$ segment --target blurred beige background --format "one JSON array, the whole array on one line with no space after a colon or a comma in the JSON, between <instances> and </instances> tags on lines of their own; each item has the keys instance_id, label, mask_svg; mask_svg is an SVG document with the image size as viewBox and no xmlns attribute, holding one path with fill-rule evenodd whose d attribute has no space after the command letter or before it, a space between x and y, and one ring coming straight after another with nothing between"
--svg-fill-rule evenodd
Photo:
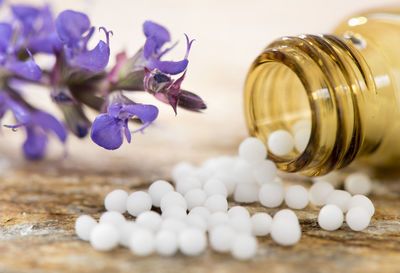
<instances>
[{"instance_id":1,"label":"blurred beige background","mask_svg":"<svg viewBox=\"0 0 400 273\"><path fill-rule=\"evenodd\" d=\"M242 105L242 95L244 82L248 68L253 60L268 43L280 36L307 33L329 33L337 23L352 14L370 8L400 3L394 0L377 0L373 1L357 0L350 1L346 0L326 1L309 0L301 1L296 0L274 1L263 0L241 1L226 0L220 1L204 0L200 1L166 0L112 0L88 1L68 0L50 0L56 13L64 9L72 9L85 12L90 16L93 25L106 27L114 32L111 42L112 64L116 53L125 49L131 55L145 42L140 25L146 20L152 20L164 25L170 30L173 40L180 40L179 46L167 58L181 58L185 51L184 33L197 40L192 48L188 73L182 88L194 91L205 99L209 108L201 114L179 111L177 118L170 107L157 102L149 95L140 94L136 97L138 102L153 102L160 107L160 115L156 123L143 134L134 135L131 145L126 143L117 151L107 151L88 140L82 141L70 136L67 146L70 156L61 163L62 167L88 170L137 171L144 165L154 168L154 176L162 172L161 170L177 161L188 159L199 162L207 156L224 153L233 154L236 146L247 133L244 121ZM20 146L24 138L24 131L14 133L3 129L0 138L2 156L13 158L12 164L25 164L22 158ZM41 89L30 87L25 90L34 100L56 114L58 110L49 105L48 93ZM54 140L50 147L51 153L45 163L49 166L61 159L62 147ZM45 1L7 1L39 4ZM97 38L104 38L98 34L92 43L97 43Z\"/></svg>"}]
</instances>

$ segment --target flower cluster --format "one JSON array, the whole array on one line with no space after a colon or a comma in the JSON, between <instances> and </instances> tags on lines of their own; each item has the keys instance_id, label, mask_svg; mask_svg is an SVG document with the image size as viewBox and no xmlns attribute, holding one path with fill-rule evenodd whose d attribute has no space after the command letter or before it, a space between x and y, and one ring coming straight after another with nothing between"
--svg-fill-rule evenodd
<instances>
[{"instance_id":1,"label":"flower cluster","mask_svg":"<svg viewBox=\"0 0 400 273\"><path fill-rule=\"evenodd\" d=\"M113 150L121 147L124 137L130 143L132 133L142 131L158 117L158 110L156 106L137 103L122 93L141 91L147 92L159 100L172 106L175 115L178 107L199 112L207 107L200 96L180 88L187 70L189 53L193 42L186 34L186 52L183 58L177 61L164 61L164 55L174 48L175 44L170 47L165 46L171 41L170 34L166 28L151 21L146 21L143 25L143 31L146 38L145 43L134 56L130 57L124 52L117 54L115 66L108 70L106 69L110 56L110 39L113 33L105 28L92 26L87 14L67 9L54 17L49 6L39 7L24 5L10 5L10 20L0 23L0 122L6 112L10 111L15 119L15 124L2 125L15 131L22 126L26 131L26 139L23 145L23 151L27 159L39 159L44 156L49 134L53 134L64 144L69 132L82 139L89 134L93 142L106 149ZM34 106L24 98L23 84L15 84L16 80L20 83L33 83L48 87L52 100L59 108L64 118L63 122L58 120L50 114ZM53 55L55 62L49 70L40 67L34 60L37 53ZM96 30L104 32L104 40L100 40L93 49L88 49L88 43ZM85 115L84 106L94 109L100 113L93 122ZM140 122L142 127L131 131L129 127L129 122Z\"/></svg>"}]
</instances>

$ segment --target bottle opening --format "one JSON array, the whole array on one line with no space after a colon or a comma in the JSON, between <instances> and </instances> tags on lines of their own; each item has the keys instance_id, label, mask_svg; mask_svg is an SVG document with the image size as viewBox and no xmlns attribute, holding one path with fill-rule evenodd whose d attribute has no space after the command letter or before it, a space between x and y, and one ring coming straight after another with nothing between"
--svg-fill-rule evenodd
<instances>
[{"instance_id":1,"label":"bottle opening","mask_svg":"<svg viewBox=\"0 0 400 273\"><path fill-rule=\"evenodd\" d=\"M336 36L328 35L302 35L294 37L283 37L273 42L259 55L250 68L245 85L245 110L247 124L250 134L262 139L269 149L268 157L274 161L282 171L297 172L312 176L321 175L348 165L358 156L369 154L379 147L385 130L385 123L383 117L375 111L371 104L367 106L367 102L377 103L379 96L371 76L371 70L357 50ZM388 104L390 100L383 100L383 104Z\"/></svg>"},{"instance_id":2,"label":"bottle opening","mask_svg":"<svg viewBox=\"0 0 400 273\"><path fill-rule=\"evenodd\" d=\"M270 158L277 162L287 161L291 161L300 156L305 151L310 139L311 129L311 111L309 101L306 90L298 76L291 68L280 62L271 61L273 62L265 62L257 66L253 71L254 75L253 87L249 103L252 109L249 109L251 113L250 121L252 133L264 141L267 145Z\"/></svg>"}]
</instances>

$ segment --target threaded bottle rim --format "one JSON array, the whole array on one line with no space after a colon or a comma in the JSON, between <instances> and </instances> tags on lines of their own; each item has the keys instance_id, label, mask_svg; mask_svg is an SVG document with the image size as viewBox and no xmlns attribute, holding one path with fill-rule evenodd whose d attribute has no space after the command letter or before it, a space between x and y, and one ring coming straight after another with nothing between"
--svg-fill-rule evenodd
<instances>
[{"instance_id":1,"label":"threaded bottle rim","mask_svg":"<svg viewBox=\"0 0 400 273\"><path fill-rule=\"evenodd\" d=\"M280 169L291 172L301 172L307 175L322 175L332 170L347 166L361 151L361 147L365 137L362 122L360 118L359 111L364 99L375 96L375 86L369 68L360 54L347 43L332 35L302 35L297 37L284 37L270 44L254 62L249 71L245 87L245 108L246 120L250 134L260 137L265 142L270 132L277 129L278 124L288 128L291 121L286 120L293 116L281 107L281 113L276 105L283 104L276 99L282 98L273 94L283 92L297 96L302 91L307 98L308 105L303 103L303 110L308 109L312 125L310 139L307 146L303 152L293 153L288 156L279 156L269 153L268 157L275 161ZM282 91L284 89L299 88L299 84L290 86L291 77L296 77L301 83L302 90ZM285 76L288 80L286 85L277 83L285 81ZM264 122L261 126L259 120L272 122Z\"/></svg>"}]
</instances>

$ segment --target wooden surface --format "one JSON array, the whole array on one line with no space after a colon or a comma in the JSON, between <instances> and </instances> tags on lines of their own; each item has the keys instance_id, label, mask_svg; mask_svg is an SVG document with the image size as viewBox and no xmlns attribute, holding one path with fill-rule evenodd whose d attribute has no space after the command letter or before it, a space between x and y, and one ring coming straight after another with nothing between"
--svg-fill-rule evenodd
<instances>
[{"instance_id":1,"label":"wooden surface","mask_svg":"<svg viewBox=\"0 0 400 273\"><path fill-rule=\"evenodd\" d=\"M254 260L247 262L236 261L229 255L218 254L210 250L200 257L190 258L178 254L170 258L165 258L155 255L143 258L134 256L129 250L121 247L109 252L99 252L92 249L89 243L79 240L74 232L74 220L81 214L94 215L97 219L104 210L103 198L111 189L122 188L130 191L146 187L151 175L168 178L168 166L154 175L153 169L131 170L125 173L117 173L107 170L84 170L72 167L67 164L48 161L32 164L21 163L2 169L0 177L0 272L174 272L243 272L247 269L256 272L400 272L400 181L390 178L375 184L375 194L372 199L376 207L376 212L369 227L362 232L352 232L345 224L340 230L332 232L324 231L319 228L316 219L319 210L310 204L305 210L296 211L300 221L303 232L300 243L292 247L282 247L274 243L269 236L259 239L259 249ZM268 209L255 204L247 206L251 212L262 211L274 214L277 209ZM285 176L285 183L309 183L302 181L295 181L297 177Z\"/></svg>"}]
</instances>

